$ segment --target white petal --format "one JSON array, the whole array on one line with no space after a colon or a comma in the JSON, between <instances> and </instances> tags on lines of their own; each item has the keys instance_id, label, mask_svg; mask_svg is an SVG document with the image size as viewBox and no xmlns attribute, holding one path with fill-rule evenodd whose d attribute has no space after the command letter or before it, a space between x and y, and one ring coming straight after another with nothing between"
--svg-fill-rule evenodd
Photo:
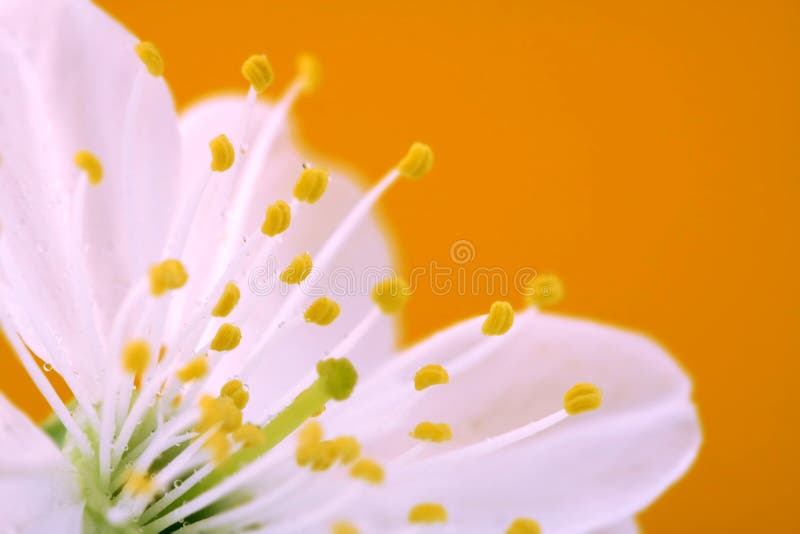
<instances>
[{"instance_id":1,"label":"white petal","mask_svg":"<svg viewBox=\"0 0 800 534\"><path fill-rule=\"evenodd\" d=\"M391 265L389 249L374 217L368 217L348 241L327 271L319 274L318 292L308 296L291 318L301 318L305 306L319 296L326 295L341 303L341 316L331 325L324 327L301 322L285 335L278 334L268 348L271 357L251 381L259 386L253 393L251 409L265 406L315 365L372 307L368 294L377 273ZM339 166L329 165L298 147L287 124L282 122L259 179L245 218L246 232L259 231L267 205L279 200L291 201L293 188L305 162L331 170L331 181L323 198L313 205L303 204L300 213L295 213L290 227L272 256L258 259L256 265L266 266L273 272L283 270L296 254L308 251L313 258L335 226L361 197L362 191ZM201 102L182 117L184 185L203 176L209 165L209 140L217 135L236 131L245 99L234 97L219 97ZM189 304L209 290L208 271L213 255L222 245L230 196L214 189L223 184L211 183L200 205L201 217L195 220L186 255L186 265L190 275L190 282L182 293ZM239 283L243 297L256 299L252 315L242 325L243 339L235 354L246 354L272 319L276 311L286 298L280 284L264 287L267 276L262 270L254 270ZM387 355L394 349L394 322L383 317L356 349L378 356ZM256 129L266 122L275 108L259 102L250 122ZM234 181L234 170L211 177L214 182ZM252 146L246 158L251 159L259 157ZM256 239L270 239L258 232Z\"/></svg>"},{"instance_id":2,"label":"white petal","mask_svg":"<svg viewBox=\"0 0 800 534\"><path fill-rule=\"evenodd\" d=\"M144 266L161 253L166 221L172 210L178 170L178 131L171 97L164 81L142 73L144 68L132 49L138 40L89 2L49 0L32 10L26 1L4 2L0 10L0 27L6 37L4 44L17 50L4 52L2 117L3 165L0 174L7 202L3 203L3 231L29 284L38 290L32 292L47 315L36 317L63 339L72 355L81 353L77 338L83 338L66 281L69 263L67 252L78 247L85 256L92 282L90 292L99 309L100 329L105 332L130 281L144 275ZM86 204L85 247L72 241L65 221L73 200L65 194L75 190L79 174L72 160L76 151L86 148L98 156L104 167L104 183L89 190ZM139 102L128 115L126 110L138 77ZM135 117L136 127L130 129L125 117Z\"/></svg>"},{"instance_id":3,"label":"white petal","mask_svg":"<svg viewBox=\"0 0 800 534\"><path fill-rule=\"evenodd\" d=\"M636 534L640 531L636 519L633 517L629 517L614 523L592 531L591 534Z\"/></svg>"},{"instance_id":4,"label":"white petal","mask_svg":"<svg viewBox=\"0 0 800 534\"><path fill-rule=\"evenodd\" d=\"M25 532L45 532L41 528L42 524L59 525L58 532L81 532L78 528L69 529L69 524L76 528L83 509L77 480L73 468L47 436L29 421L27 417L13 406L0 393L0 517L3 521L0 526L19 529Z\"/></svg>"},{"instance_id":5,"label":"white petal","mask_svg":"<svg viewBox=\"0 0 800 534\"><path fill-rule=\"evenodd\" d=\"M418 366L432 362L454 367L460 354L482 341L479 319L465 322L396 357L405 364L370 392L369 387L341 405L340 414L324 414L323 423L333 434L352 433L363 437L365 455L389 459L416 444L407 434L420 421L449 422L455 438L447 443L425 445L416 462L389 470L387 487L371 493L375 511L385 506L384 515L372 519L378 524L401 522L409 507L420 500L441 501L453 510L453 520L467 524L491 524L521 516L533 516L547 528L571 531L593 528L642 509L686 470L695 456L701 437L687 377L660 347L642 336L588 322L529 312L519 314L514 327L483 360L461 375L451 377L450 385L434 387L422 393L413 390L413 375ZM465 464L451 465L429 459L447 450L478 443L559 410L564 392L576 382L593 382L604 390L604 406L596 412L573 417L553 429ZM380 401L392 387L401 389L388 405ZM375 407L348 418L346 413L360 406ZM370 510L359 501L359 510Z\"/></svg>"}]
</instances>

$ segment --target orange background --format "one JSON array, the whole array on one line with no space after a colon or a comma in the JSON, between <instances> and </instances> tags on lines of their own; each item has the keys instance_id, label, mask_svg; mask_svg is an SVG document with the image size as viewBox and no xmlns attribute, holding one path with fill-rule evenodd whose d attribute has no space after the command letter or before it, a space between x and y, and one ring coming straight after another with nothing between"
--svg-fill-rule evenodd
<instances>
[{"instance_id":1,"label":"orange background","mask_svg":"<svg viewBox=\"0 0 800 534\"><path fill-rule=\"evenodd\" d=\"M794 377L800 368L797 330L800 298L797 231L800 211L800 4L796 1L633 1L561 2L480 0L384 2L349 0L303 2L156 0L132 2L100 2L139 36L158 43L167 62L167 76L180 107L217 89L244 89L238 66L250 53L267 51L277 71L279 89L292 75L295 54L309 50L317 54L326 69L323 88L297 105L296 118L305 141L325 154L350 162L366 176L378 177L417 138L433 145L437 156L435 172L422 182L397 186L379 207L394 235L405 272L435 259L447 265L451 242L468 238L478 251L474 266L498 266L512 271L524 266L557 271L567 283L568 297L560 309L640 328L663 341L693 375L707 439L698 462L689 475L641 517L648 532L796 532L800 527L794 497L799 476ZM404 340L408 343L458 318L486 311L491 296L442 297L422 290L404 313ZM46 409L8 354L3 354L0 387L37 417Z\"/></svg>"}]
</instances>

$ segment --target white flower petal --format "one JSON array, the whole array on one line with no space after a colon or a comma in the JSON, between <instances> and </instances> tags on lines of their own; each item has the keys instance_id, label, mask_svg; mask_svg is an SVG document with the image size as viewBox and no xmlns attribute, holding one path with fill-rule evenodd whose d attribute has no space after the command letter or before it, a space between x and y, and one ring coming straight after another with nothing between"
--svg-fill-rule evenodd
<instances>
[{"instance_id":1,"label":"white flower petal","mask_svg":"<svg viewBox=\"0 0 800 534\"><path fill-rule=\"evenodd\" d=\"M72 157L81 148L95 153L104 167L103 183L87 192L84 249L90 277L90 294L98 308L101 331L105 333L130 282L145 275L144 267L161 253L166 223L173 210L178 169L178 131L172 100L164 81L148 75L133 49L137 39L89 2L49 0L32 10L28 2L15 0L0 6L0 28L5 35L4 44L17 50L4 52L2 118L7 139L3 139L1 178L7 202L3 203L3 228L18 262L44 314L36 317L62 337L67 350L73 355L88 352L79 345L86 339L70 299L68 251L81 246L67 237L68 212L72 205L64 191L75 191L79 174ZM126 113L134 88L138 86L139 104ZM135 128L130 127L125 117L135 117Z\"/></svg>"},{"instance_id":2,"label":"white flower petal","mask_svg":"<svg viewBox=\"0 0 800 534\"><path fill-rule=\"evenodd\" d=\"M27 417L13 406L0 393L0 527L18 529L24 532L81 532L78 528L69 529L69 524L77 528L83 507L73 468L47 436L29 421ZM41 530L42 524L59 525L55 530ZM52 519L49 524L47 517Z\"/></svg>"},{"instance_id":3,"label":"white flower petal","mask_svg":"<svg viewBox=\"0 0 800 534\"><path fill-rule=\"evenodd\" d=\"M481 361L460 375L452 375L450 384L419 392L413 390L413 373L424 364L441 363L447 368L456 366L460 355L485 340L480 333L481 318L463 322L396 357L402 364L370 391L369 384L351 399L322 416L323 424L333 435L353 433L363 439L365 455L383 455L386 461L417 444L406 435L420 421L449 422L455 435L451 442L425 445L414 462L389 472L388 489L374 492L374 506L392 502L392 510L401 515L380 517L377 521L401 521L403 508L421 500L440 500L454 507L467 523L477 524L530 515L552 528L589 529L639 511L682 474L695 456L700 437L696 414L690 400L690 381L659 346L642 336L592 323L528 311L518 315L513 330L503 338L488 341L495 346ZM593 382L605 392L601 410L568 419L554 428L465 464L451 465L423 462L443 452L475 444L560 410L564 392L576 382ZM350 417L356 406L370 406Z\"/></svg>"},{"instance_id":4,"label":"white flower petal","mask_svg":"<svg viewBox=\"0 0 800 534\"><path fill-rule=\"evenodd\" d=\"M261 370L250 380L259 387L252 392L251 410L263 407L282 393L326 355L325 350L331 348L366 315L373 305L368 295L377 276L391 265L389 249L374 217L368 217L357 229L325 272L311 274L318 277L318 287L289 319L301 319L284 336L282 331L274 337ZM259 233L267 205L279 200L291 201L293 188L305 162L331 170L331 181L324 196L314 205L302 204L299 214L294 212L291 225L270 257L253 259L253 265L268 268L252 270L240 284L243 298L256 298L251 316L242 324L243 340L234 355L245 355L273 319L277 310L286 298L286 287L281 284L265 285L270 273L282 271L296 255L308 251L313 258L335 226L362 196L362 190L336 167L310 156L296 145L286 124L282 123L266 159L245 217L245 230L258 232L255 238L262 242L271 239ZM199 209L201 216L195 220L184 260L191 279L179 297L190 304L209 291L209 271L214 253L222 247L230 193L222 194L217 188L233 181L236 170L235 166L230 172L213 176ZM216 135L236 131L245 100L237 97L218 97L200 102L182 116L184 186L206 174L210 159L208 141ZM342 313L333 324L324 327L302 323L302 312L311 301L324 294L340 303ZM356 350L385 356L393 350L395 341L393 321L382 317ZM255 130L267 122L275 107L259 102L250 121ZM172 316L172 329L176 329L185 317ZM253 146L243 162L259 157Z\"/></svg>"},{"instance_id":5,"label":"white flower petal","mask_svg":"<svg viewBox=\"0 0 800 534\"><path fill-rule=\"evenodd\" d=\"M614 523L592 531L591 534L636 534L640 531L636 520L633 516Z\"/></svg>"}]
</instances>

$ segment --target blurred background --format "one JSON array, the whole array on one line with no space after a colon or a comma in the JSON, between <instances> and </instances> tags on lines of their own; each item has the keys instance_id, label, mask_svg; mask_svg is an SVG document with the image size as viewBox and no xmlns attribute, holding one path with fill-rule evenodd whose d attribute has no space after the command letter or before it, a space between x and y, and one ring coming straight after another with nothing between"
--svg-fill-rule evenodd
<instances>
[{"instance_id":1,"label":"blurred background","mask_svg":"<svg viewBox=\"0 0 800 534\"><path fill-rule=\"evenodd\" d=\"M367 186L398 160L413 140L428 142L436 152L435 172L421 182L396 186L379 208L394 241L402 273L434 261L454 267L449 247L457 240L469 240L474 254L467 266L556 271L566 283L567 297L558 310L640 329L662 341L694 377L706 443L693 470L640 518L646 532L797 532L796 482L800 477L794 382L800 367L800 290L797 234L800 214L800 3L793 1L581 1L557 2L492 0L375 2L367 0L291 1L105 0L98 2L140 37L157 43L167 63L166 75L180 109L214 91L247 89L239 73L241 62L252 53L267 52L276 70L275 96L292 77L297 53L315 52L324 67L324 86L297 106L294 118L300 137L318 152L359 170ZM402 341L406 345L464 316L484 313L494 296L438 296L423 286L404 311ZM0 388L37 418L48 410L5 347L0 354Z\"/></svg>"}]
</instances>

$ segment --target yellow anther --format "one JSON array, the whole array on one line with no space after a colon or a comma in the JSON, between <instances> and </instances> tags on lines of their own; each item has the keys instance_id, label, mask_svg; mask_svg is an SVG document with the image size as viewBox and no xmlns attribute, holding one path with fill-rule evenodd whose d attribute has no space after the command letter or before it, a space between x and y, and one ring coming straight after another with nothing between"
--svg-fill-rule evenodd
<instances>
[{"instance_id":1,"label":"yellow anther","mask_svg":"<svg viewBox=\"0 0 800 534\"><path fill-rule=\"evenodd\" d=\"M514 520L507 530L505 534L541 534L541 529L538 523L532 519L526 518L519 518Z\"/></svg>"},{"instance_id":2,"label":"yellow anther","mask_svg":"<svg viewBox=\"0 0 800 534\"><path fill-rule=\"evenodd\" d=\"M243 383L238 379L232 379L225 383L222 387L220 391L220 396L230 396L239 391L243 389Z\"/></svg>"},{"instance_id":3,"label":"yellow anther","mask_svg":"<svg viewBox=\"0 0 800 534\"><path fill-rule=\"evenodd\" d=\"M178 289L185 285L188 280L188 275L183 265L179 260L173 259L168 259L151 267L149 272L151 291L154 296L159 296L170 290Z\"/></svg>"},{"instance_id":4,"label":"yellow anther","mask_svg":"<svg viewBox=\"0 0 800 534\"><path fill-rule=\"evenodd\" d=\"M382 312L388 314L393 314L399 312L404 306L410 296L409 286L404 280L397 276L392 276L379 282L373 287L371 295L372 299Z\"/></svg>"},{"instance_id":5,"label":"yellow anther","mask_svg":"<svg viewBox=\"0 0 800 534\"><path fill-rule=\"evenodd\" d=\"M327 394L335 400L340 401L347 399L350 395L356 384L358 377L357 371L349 360L345 358L323 360L317 363L317 371L321 380L324 380L324 386Z\"/></svg>"},{"instance_id":6,"label":"yellow anther","mask_svg":"<svg viewBox=\"0 0 800 534\"><path fill-rule=\"evenodd\" d=\"M241 381L237 379L234 379L227 382L221 389L221 396L229 397L231 399L238 409L243 410L246 406L249 400L249 392L244 387Z\"/></svg>"},{"instance_id":7,"label":"yellow anther","mask_svg":"<svg viewBox=\"0 0 800 534\"><path fill-rule=\"evenodd\" d=\"M321 67L316 57L309 53L304 53L298 56L296 64L298 75L302 82L304 91L307 92L313 92L318 88L321 82Z\"/></svg>"},{"instance_id":8,"label":"yellow anther","mask_svg":"<svg viewBox=\"0 0 800 534\"><path fill-rule=\"evenodd\" d=\"M310 468L315 471L323 471L328 469L334 464L337 459L337 451L332 441L323 441L315 445L310 445L304 446L310 451ZM298 463L300 463L300 447L298 447Z\"/></svg>"},{"instance_id":9,"label":"yellow anther","mask_svg":"<svg viewBox=\"0 0 800 534\"><path fill-rule=\"evenodd\" d=\"M208 362L205 354L195 358L188 363L183 367L177 371L177 378L183 382L187 382L199 379L205 376L208 371Z\"/></svg>"},{"instance_id":10,"label":"yellow anther","mask_svg":"<svg viewBox=\"0 0 800 534\"><path fill-rule=\"evenodd\" d=\"M101 163L97 157L89 151L83 150L76 152L74 158L74 164L85 172L90 184L97 185L101 183L103 176L103 168Z\"/></svg>"},{"instance_id":11,"label":"yellow anther","mask_svg":"<svg viewBox=\"0 0 800 534\"><path fill-rule=\"evenodd\" d=\"M340 307L337 302L326 297L320 297L311 304L304 313L305 320L312 323L323 326L331 324L339 315L340 311Z\"/></svg>"},{"instance_id":12,"label":"yellow anther","mask_svg":"<svg viewBox=\"0 0 800 534\"><path fill-rule=\"evenodd\" d=\"M220 465L229 457L231 448L230 442L225 434L219 432L215 432L202 447L211 453L211 459L216 465Z\"/></svg>"},{"instance_id":13,"label":"yellow anther","mask_svg":"<svg viewBox=\"0 0 800 534\"><path fill-rule=\"evenodd\" d=\"M240 298L240 291L237 285L233 282L228 282L225 287L221 296L210 314L215 317L227 317L237 304Z\"/></svg>"},{"instance_id":14,"label":"yellow anther","mask_svg":"<svg viewBox=\"0 0 800 534\"><path fill-rule=\"evenodd\" d=\"M482 330L483 334L493 336L502 335L509 331L513 324L514 320L514 312L510 303L503 301L497 301L492 304L488 315L482 326Z\"/></svg>"},{"instance_id":15,"label":"yellow anther","mask_svg":"<svg viewBox=\"0 0 800 534\"><path fill-rule=\"evenodd\" d=\"M423 367L417 371L414 381L416 390L420 391L432 386L445 384L449 383L449 376L446 370L440 365L434 364L430 364Z\"/></svg>"},{"instance_id":16,"label":"yellow anther","mask_svg":"<svg viewBox=\"0 0 800 534\"><path fill-rule=\"evenodd\" d=\"M418 424L410 435L412 437L416 439L435 442L442 442L452 439L452 432L450 426L445 423L422 422Z\"/></svg>"},{"instance_id":17,"label":"yellow anther","mask_svg":"<svg viewBox=\"0 0 800 534\"><path fill-rule=\"evenodd\" d=\"M298 284L305 280L311 272L313 266L311 256L307 253L302 253L293 259L289 266L280 274L280 280L288 284Z\"/></svg>"},{"instance_id":18,"label":"yellow anther","mask_svg":"<svg viewBox=\"0 0 800 534\"><path fill-rule=\"evenodd\" d=\"M329 174L327 170L316 168L305 168L296 183L293 192L295 199L312 204L319 200L325 192L327 188L329 180Z\"/></svg>"},{"instance_id":19,"label":"yellow anther","mask_svg":"<svg viewBox=\"0 0 800 534\"><path fill-rule=\"evenodd\" d=\"M359 457L361 450L360 444L355 437L347 436L341 436L332 440L336 450L337 456L341 463L346 465L351 463Z\"/></svg>"},{"instance_id":20,"label":"yellow anther","mask_svg":"<svg viewBox=\"0 0 800 534\"><path fill-rule=\"evenodd\" d=\"M182 401L182 395L179 394L174 397L171 404L172 408L175 409L179 407Z\"/></svg>"},{"instance_id":21,"label":"yellow anther","mask_svg":"<svg viewBox=\"0 0 800 534\"><path fill-rule=\"evenodd\" d=\"M136 496L148 496L153 494L156 488L151 476L147 472L131 471L125 486L125 490L130 494Z\"/></svg>"},{"instance_id":22,"label":"yellow anther","mask_svg":"<svg viewBox=\"0 0 800 534\"><path fill-rule=\"evenodd\" d=\"M365 458L362 458L353 465L350 470L350 475L355 478L359 478L368 482L375 484L380 484L384 479L384 471L382 466L373 460Z\"/></svg>"},{"instance_id":23,"label":"yellow anther","mask_svg":"<svg viewBox=\"0 0 800 534\"><path fill-rule=\"evenodd\" d=\"M160 363L166 355L167 349L166 345L162 344L159 349L158 357L157 358L157 362Z\"/></svg>"},{"instance_id":24,"label":"yellow anther","mask_svg":"<svg viewBox=\"0 0 800 534\"><path fill-rule=\"evenodd\" d=\"M402 176L409 178L420 178L429 172L433 165L434 158L432 150L428 145L416 142L412 145L403 160L398 164L397 169Z\"/></svg>"},{"instance_id":25,"label":"yellow anther","mask_svg":"<svg viewBox=\"0 0 800 534\"><path fill-rule=\"evenodd\" d=\"M235 430L241 426L242 420L242 415L241 411L230 397L223 396L216 398L205 395L200 400L201 416L197 426L198 432L203 432L218 424L220 425L220 430L224 432L230 432Z\"/></svg>"},{"instance_id":26,"label":"yellow anther","mask_svg":"<svg viewBox=\"0 0 800 534\"><path fill-rule=\"evenodd\" d=\"M128 343L123 349L122 362L124 370L132 374L137 374L143 372L146 368L150 361L150 349L146 340L135 340Z\"/></svg>"},{"instance_id":27,"label":"yellow anther","mask_svg":"<svg viewBox=\"0 0 800 534\"><path fill-rule=\"evenodd\" d=\"M142 41L135 46L135 51L137 55L144 64L151 75L158 77L162 76L164 72L164 61L157 47L152 42Z\"/></svg>"},{"instance_id":28,"label":"yellow anther","mask_svg":"<svg viewBox=\"0 0 800 534\"><path fill-rule=\"evenodd\" d=\"M244 61L241 70L243 76L251 85L257 93L261 93L269 87L274 79L274 73L271 65L266 56L262 54L260 55L253 55Z\"/></svg>"},{"instance_id":29,"label":"yellow anther","mask_svg":"<svg viewBox=\"0 0 800 534\"><path fill-rule=\"evenodd\" d=\"M346 522L338 522L333 524L331 528L331 534L360 534L359 530L352 523Z\"/></svg>"},{"instance_id":30,"label":"yellow anther","mask_svg":"<svg viewBox=\"0 0 800 534\"><path fill-rule=\"evenodd\" d=\"M299 430L298 435L299 442L302 444L315 444L321 442L323 435L322 427L317 421L309 421Z\"/></svg>"},{"instance_id":31,"label":"yellow anther","mask_svg":"<svg viewBox=\"0 0 800 534\"><path fill-rule=\"evenodd\" d=\"M241 331L238 327L229 323L225 323L220 326L211 343L210 348L215 351L229 351L234 349L239 345L242 336Z\"/></svg>"},{"instance_id":32,"label":"yellow anther","mask_svg":"<svg viewBox=\"0 0 800 534\"><path fill-rule=\"evenodd\" d=\"M574 415L594 410L600 407L602 402L602 391L592 384L586 383L580 383L575 385L566 392L563 401L564 410L570 415Z\"/></svg>"},{"instance_id":33,"label":"yellow anther","mask_svg":"<svg viewBox=\"0 0 800 534\"><path fill-rule=\"evenodd\" d=\"M553 274L539 274L527 283L525 289L526 301L529 305L533 305L539 307L546 307L559 304L564 299L564 287L560 278Z\"/></svg>"},{"instance_id":34,"label":"yellow anther","mask_svg":"<svg viewBox=\"0 0 800 534\"><path fill-rule=\"evenodd\" d=\"M212 139L209 143L212 158L210 167L212 171L219 172L223 172L229 169L233 164L235 160L235 153L233 145L225 134L222 134Z\"/></svg>"},{"instance_id":35,"label":"yellow anther","mask_svg":"<svg viewBox=\"0 0 800 534\"><path fill-rule=\"evenodd\" d=\"M408 520L411 523L424 523L447 522L447 511L441 504L435 503L421 503L416 505L409 511Z\"/></svg>"},{"instance_id":36,"label":"yellow anther","mask_svg":"<svg viewBox=\"0 0 800 534\"><path fill-rule=\"evenodd\" d=\"M266 438L260 428L253 424L248 423L241 426L232 433L232 436L235 441L241 443L246 448L261 446L266 442Z\"/></svg>"},{"instance_id":37,"label":"yellow anther","mask_svg":"<svg viewBox=\"0 0 800 534\"><path fill-rule=\"evenodd\" d=\"M266 235L271 237L279 234L287 230L291 221L291 208L286 202L279 200L267 207L264 221L261 227L261 232Z\"/></svg>"}]
</instances>

